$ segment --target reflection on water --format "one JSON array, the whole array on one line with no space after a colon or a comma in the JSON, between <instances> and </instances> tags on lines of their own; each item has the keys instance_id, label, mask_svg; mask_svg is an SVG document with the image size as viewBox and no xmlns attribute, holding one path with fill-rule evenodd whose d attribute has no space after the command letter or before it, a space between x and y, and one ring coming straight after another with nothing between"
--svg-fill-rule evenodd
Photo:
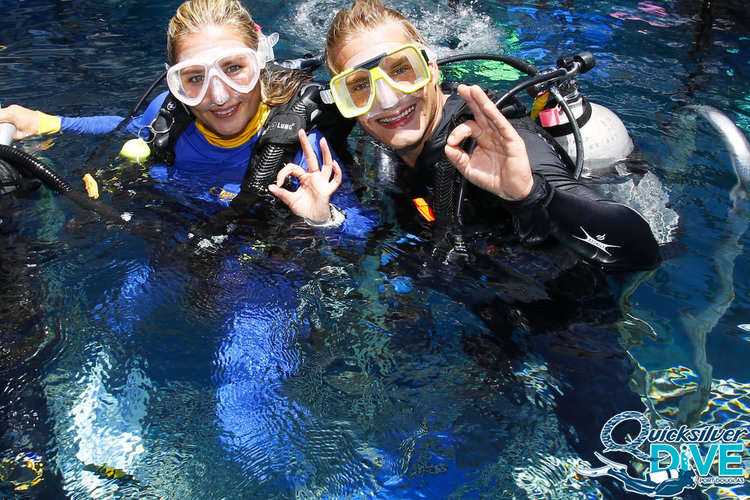
<instances>
[{"instance_id":1,"label":"reflection on water","mask_svg":"<svg viewBox=\"0 0 750 500\"><path fill-rule=\"evenodd\" d=\"M597 463L602 423L623 410L645 411L656 425L683 422L742 427L747 421L747 312L749 308L746 206L728 195L737 182L731 157L712 128L679 123L683 103L714 105L748 127L746 7L732 3L717 7L711 38L701 35L699 7L683 2L667 3L516 2L511 5L489 2L407 3L404 8L443 56L467 51L512 52L542 66L578 50L593 50L599 64L580 80L584 95L618 112L638 145L640 172L596 181L599 189L642 210L663 243L666 262L650 275L606 278L561 256L499 254L469 269L443 268L420 253L423 246L396 226L384 226L373 239L350 247L308 234L238 235L203 251L185 250L173 233L158 243L103 224L44 189L3 209L0 242L0 496L96 498L455 498L478 497L557 498L617 498L614 483L575 475L574 468ZM152 26L164 25L174 8L173 2L62 2L53 9L40 0L5 11L0 66L3 100L68 114L125 113L162 67L164 34ZM277 53L282 59L318 49L339 1L310 0L284 4L270 0L256 6L258 22L283 36ZM181 233L194 215L170 200L148 201L155 194L139 169L103 163L103 188L112 203L160 221L168 232ZM363 200L390 222L392 208L379 200L395 181L391 162L376 147L355 133L350 144L357 155L351 172ZM90 138L57 137L23 143L69 177L99 143ZM504 89L514 74L486 66L476 78ZM746 486L706 489L711 498L747 495Z\"/></svg>"}]
</instances>

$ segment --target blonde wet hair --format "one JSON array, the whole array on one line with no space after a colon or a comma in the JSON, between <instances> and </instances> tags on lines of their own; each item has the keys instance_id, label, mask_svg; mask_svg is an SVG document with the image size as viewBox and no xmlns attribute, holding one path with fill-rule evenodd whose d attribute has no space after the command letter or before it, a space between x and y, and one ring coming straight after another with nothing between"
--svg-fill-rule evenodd
<instances>
[{"instance_id":1,"label":"blonde wet hair","mask_svg":"<svg viewBox=\"0 0 750 500\"><path fill-rule=\"evenodd\" d=\"M378 0L357 0L348 8L342 9L336 15L327 33L325 49L325 60L328 71L332 76L347 68L336 68L335 61L338 50L344 45L362 33L369 31L379 26L394 23L400 25L408 40L412 43L426 45L425 39L408 19L396 10L386 7Z\"/></svg>"},{"instance_id":2,"label":"blonde wet hair","mask_svg":"<svg viewBox=\"0 0 750 500\"><path fill-rule=\"evenodd\" d=\"M233 30L247 47L258 50L260 32L247 9L237 0L188 0L181 4L168 24L167 33L167 53L170 64L175 64L178 53L178 45L189 36L200 33L209 26L225 27ZM303 82L312 80L312 76L305 72L280 68L269 71L264 69L260 80L262 101L271 106L283 104L289 101Z\"/></svg>"}]
</instances>

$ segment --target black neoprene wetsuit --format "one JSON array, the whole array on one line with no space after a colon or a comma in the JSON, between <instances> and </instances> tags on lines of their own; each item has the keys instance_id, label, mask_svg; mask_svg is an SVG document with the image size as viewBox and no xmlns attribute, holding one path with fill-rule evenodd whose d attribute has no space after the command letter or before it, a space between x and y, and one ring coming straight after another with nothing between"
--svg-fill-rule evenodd
<instances>
[{"instance_id":1,"label":"black neoprene wetsuit","mask_svg":"<svg viewBox=\"0 0 750 500\"><path fill-rule=\"evenodd\" d=\"M609 270L623 270L628 271L654 268L660 261L659 246L646 220L633 209L603 197L573 177L560 157L546 140L529 125L529 118L511 120L525 142L534 177L534 185L531 193L523 200L512 202L504 200L467 182L462 199L461 231L472 232L489 232L495 237L513 236L525 246L537 245L548 240L549 234L592 263ZM469 108L457 93L452 93L444 106L442 119L427 142L412 171L402 176L409 186L400 185L411 198L424 197L429 203L441 195L433 190L437 162L442 158L447 137L462 117L466 117ZM418 214L413 208L410 213ZM527 120L526 124L518 120Z\"/></svg>"}]
</instances>

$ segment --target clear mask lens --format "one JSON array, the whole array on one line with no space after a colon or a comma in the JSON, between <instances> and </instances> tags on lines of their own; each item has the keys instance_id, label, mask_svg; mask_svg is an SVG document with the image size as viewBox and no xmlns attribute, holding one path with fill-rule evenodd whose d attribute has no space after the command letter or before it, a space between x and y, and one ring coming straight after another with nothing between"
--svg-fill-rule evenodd
<instances>
[{"instance_id":1,"label":"clear mask lens","mask_svg":"<svg viewBox=\"0 0 750 500\"><path fill-rule=\"evenodd\" d=\"M204 99L210 85L213 79L217 79L238 92L245 93L250 92L256 86L260 73L260 66L257 54L254 50L247 48L240 48L222 52L212 57L190 59L173 66L168 70L167 82L171 92L181 101L190 106L196 106Z\"/></svg>"}]
</instances>

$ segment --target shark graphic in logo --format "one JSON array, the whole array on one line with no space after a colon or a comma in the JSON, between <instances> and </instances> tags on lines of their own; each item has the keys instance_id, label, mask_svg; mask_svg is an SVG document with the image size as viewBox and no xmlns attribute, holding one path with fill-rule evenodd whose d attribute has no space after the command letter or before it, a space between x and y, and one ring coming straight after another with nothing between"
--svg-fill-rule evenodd
<instances>
[{"instance_id":1,"label":"shark graphic in logo","mask_svg":"<svg viewBox=\"0 0 750 500\"><path fill-rule=\"evenodd\" d=\"M581 237L573 235L573 237L579 240L589 244L601 250L608 255L612 255L608 250L608 248L620 248L620 246L607 244L602 241L607 235L599 235L595 238L588 234L583 227L579 227L585 236L586 237Z\"/></svg>"},{"instance_id":2,"label":"shark graphic in logo","mask_svg":"<svg viewBox=\"0 0 750 500\"><path fill-rule=\"evenodd\" d=\"M630 476L627 472L627 466L607 459L597 452L594 452L597 457L605 466L597 468L575 468L576 472L588 477L609 476L621 482L625 491L653 497L672 497L681 493L685 489L695 488L698 484L698 476L692 468L685 469L668 469L646 474L641 478Z\"/></svg>"}]
</instances>

